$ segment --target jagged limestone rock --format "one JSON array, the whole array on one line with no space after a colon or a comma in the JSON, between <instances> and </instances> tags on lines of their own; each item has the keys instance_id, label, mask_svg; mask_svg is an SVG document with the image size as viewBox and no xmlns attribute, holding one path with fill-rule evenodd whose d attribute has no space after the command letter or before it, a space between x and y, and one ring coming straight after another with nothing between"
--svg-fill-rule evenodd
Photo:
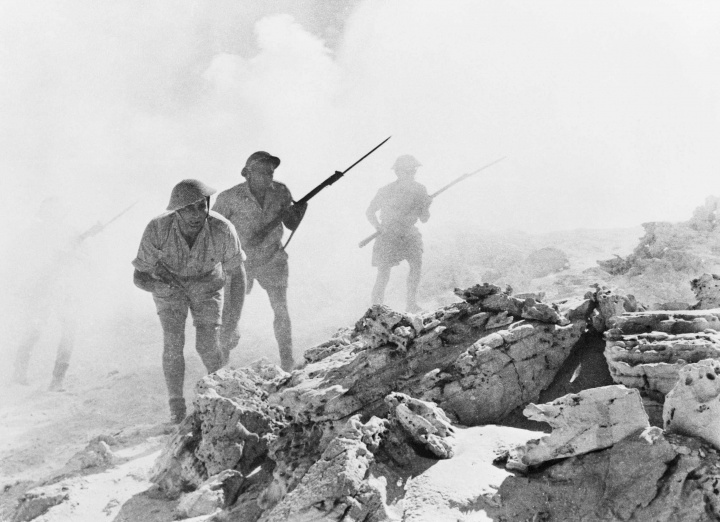
<instances>
[{"instance_id":1,"label":"jagged limestone rock","mask_svg":"<svg viewBox=\"0 0 720 522\"><path fill-rule=\"evenodd\" d=\"M658 398L670 392L677 382L680 369L689 363L693 363L705 359L720 359L720 334L713 330L697 333L680 334L676 335L658 331L624 336L619 328L606 332L606 344L605 355L611 375L614 381L629 387L636 388L649 395ZM638 317L645 321L649 316ZM637 330L633 325L630 330Z\"/></svg>"},{"instance_id":2,"label":"jagged limestone rock","mask_svg":"<svg viewBox=\"0 0 720 522\"><path fill-rule=\"evenodd\" d=\"M715 309L720 307L720 275L704 273L701 277L691 280L691 287L698 301L693 309Z\"/></svg>"},{"instance_id":3,"label":"jagged limestone rock","mask_svg":"<svg viewBox=\"0 0 720 522\"><path fill-rule=\"evenodd\" d=\"M436 457L442 459L452 458L454 454L455 440L455 431L450 422L442 410L432 403L415 399L401 393L392 393L384 398L390 409L390 420L398 423L409 437L412 442Z\"/></svg>"},{"instance_id":4,"label":"jagged limestone rock","mask_svg":"<svg viewBox=\"0 0 720 522\"><path fill-rule=\"evenodd\" d=\"M196 490L182 496L175 510L176 519L195 517L211 514L226 507L234 501L244 480L243 476L239 471L227 469L208 479Z\"/></svg>"},{"instance_id":5,"label":"jagged limestone rock","mask_svg":"<svg viewBox=\"0 0 720 522\"><path fill-rule=\"evenodd\" d=\"M372 452L379 442L379 435L384 429L384 424L375 417L363 425L357 415L348 421L345 427L331 442L317 461L310 468L296 487L281 499L260 518L260 522L273 522L323 520L388 520L389 516L384 511L385 501L382 489L382 482L377 484L368 479L368 473L374 457Z\"/></svg>"},{"instance_id":6,"label":"jagged limestone rock","mask_svg":"<svg viewBox=\"0 0 720 522\"><path fill-rule=\"evenodd\" d=\"M108 467L113 465L118 460L109 445L103 440L96 438L89 443L88 446L81 451L72 456L66 465L67 469L84 470L89 468L102 467Z\"/></svg>"},{"instance_id":7,"label":"jagged limestone rock","mask_svg":"<svg viewBox=\"0 0 720 522\"><path fill-rule=\"evenodd\" d=\"M193 413L185 419L154 466L152 479L168 497L177 497L181 492L197 488L210 477L228 469L236 469L246 474L259 465L266 457L269 441L273 440L277 431L286 424L283 412L267 404L268 390L273 390L279 380L287 379L287 374L269 363L263 362L252 367L235 370L223 369L202 379L197 387Z\"/></svg>"},{"instance_id":8,"label":"jagged limestone rock","mask_svg":"<svg viewBox=\"0 0 720 522\"><path fill-rule=\"evenodd\" d=\"M714 449L698 440L673 434L665 434L658 427L649 427L625 438L607 449L565 459L524 476L508 477L499 488L495 505L489 505L485 511L491 520L569 520L606 521L631 520L639 522L703 522L720 518L720 460Z\"/></svg>"},{"instance_id":9,"label":"jagged limestone rock","mask_svg":"<svg viewBox=\"0 0 720 522\"><path fill-rule=\"evenodd\" d=\"M549 385L584 330L584 322L577 321L566 326L522 321L513 324L509 329L482 337L457 358L451 365L426 377L410 394L424 400L432 400L459 423L469 426L498 422L517 407L537 399L541 391Z\"/></svg>"},{"instance_id":10,"label":"jagged limestone rock","mask_svg":"<svg viewBox=\"0 0 720 522\"><path fill-rule=\"evenodd\" d=\"M11 522L24 522L34 520L48 511L53 507L69 500L70 498L69 494L58 485L39 487L28 491L21 497Z\"/></svg>"},{"instance_id":11,"label":"jagged limestone rock","mask_svg":"<svg viewBox=\"0 0 720 522\"><path fill-rule=\"evenodd\" d=\"M245 477L240 495L220 516L245 522L281 519L332 519L345 512L371 521L388 519L384 494L400 503L395 481L456 452L453 421L468 425L498 421L514 409L534 399L548 386L585 328L587 304L577 305L586 311L567 318L577 307L558 308L530 297L516 298L491 285L480 285L457 293L465 300L424 314L401 314L381 305L370 308L352 329L341 330L329 341L309 350L303 366L288 374L268 363L236 371L222 370L204 378L198 386L193 413L185 420L157 462L153 479L169 497L198 488L212 475L226 469L239 470ZM510 323L489 333L488 324ZM338 481L336 473L348 473L347 480ZM354 465L367 471L357 475ZM324 485L313 492L313 482ZM357 419L375 419L362 425Z\"/></svg>"},{"instance_id":12,"label":"jagged limestone rock","mask_svg":"<svg viewBox=\"0 0 720 522\"><path fill-rule=\"evenodd\" d=\"M551 435L530 441L525 445L517 448L512 452L507 464L507 468L523 471L548 461L575 456L611 446L634 432L649 427L649 420L644 410L639 391L621 386L607 386L582 391L577 394L570 394L543 405L529 404L522 413L529 419L550 424L553 429Z\"/></svg>"},{"instance_id":13,"label":"jagged limestone rock","mask_svg":"<svg viewBox=\"0 0 720 522\"><path fill-rule=\"evenodd\" d=\"M707 359L698 362L686 365L679 370L679 376L676 386L666 395L663 411L664 427L666 431L700 438L720 449L720 380L720 361L713 359Z\"/></svg>"},{"instance_id":14,"label":"jagged limestone rock","mask_svg":"<svg viewBox=\"0 0 720 522\"><path fill-rule=\"evenodd\" d=\"M670 334L697 333L702 332L707 329L720 330L720 309L713 309L709 310L680 310L676 311L658 310L625 313L615 319L613 327L619 330L622 335L629 335L654 332L662 332Z\"/></svg>"}]
</instances>

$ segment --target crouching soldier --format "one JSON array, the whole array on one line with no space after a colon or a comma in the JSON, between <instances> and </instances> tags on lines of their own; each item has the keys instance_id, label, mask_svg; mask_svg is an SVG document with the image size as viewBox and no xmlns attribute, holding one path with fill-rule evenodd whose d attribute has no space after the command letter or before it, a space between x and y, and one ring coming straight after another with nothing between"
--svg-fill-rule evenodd
<instances>
[{"instance_id":1,"label":"crouching soldier","mask_svg":"<svg viewBox=\"0 0 720 522\"><path fill-rule=\"evenodd\" d=\"M145 229L134 265L134 282L136 286L152 293L163 330L163 368L169 395L171 422L178 423L185 417L186 407L183 392L185 365L183 352L185 340L184 331L189 309L196 329L196 349L209 373L215 372L227 362L227 353L221 351L219 337L229 337L237 328L245 293L245 279L242 250L233 225L222 216L210 210L210 196L217 191L197 180L189 179L180 182L173 189L166 212L151 220ZM232 283L223 295L226 274L232 276Z\"/></svg>"}]
</instances>

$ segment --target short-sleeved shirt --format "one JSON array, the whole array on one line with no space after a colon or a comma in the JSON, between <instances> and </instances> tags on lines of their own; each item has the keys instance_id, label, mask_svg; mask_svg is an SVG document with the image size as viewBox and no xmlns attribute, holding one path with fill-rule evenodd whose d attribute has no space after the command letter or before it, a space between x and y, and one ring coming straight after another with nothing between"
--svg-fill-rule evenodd
<instances>
[{"instance_id":1,"label":"short-sleeved shirt","mask_svg":"<svg viewBox=\"0 0 720 522\"><path fill-rule=\"evenodd\" d=\"M215 271L220 264L225 272L233 273L242 265L244 258L238 237L232 224L222 216L211 210L192 247L190 247L181 232L178 220L180 219L176 212L167 212L151 220L143 234L137 256L132 263L139 271L153 273L158 261L162 261L170 271L181 278L199 278Z\"/></svg>"},{"instance_id":2,"label":"short-sleeved shirt","mask_svg":"<svg viewBox=\"0 0 720 522\"><path fill-rule=\"evenodd\" d=\"M428 209L431 199L424 185L415 181L402 181L398 180L379 189L369 207L370 212L380 212L380 221L384 228L400 231L404 229L409 229L414 226L418 219L429 217Z\"/></svg>"},{"instance_id":3,"label":"short-sleeved shirt","mask_svg":"<svg viewBox=\"0 0 720 522\"><path fill-rule=\"evenodd\" d=\"M263 281L280 286L287 283L287 253L282 248L283 226L281 222L268 233L260 244L253 246L246 245L259 230L282 214L292 203L292 195L284 183L273 181L268 188L262 206L251 192L247 182L242 183L220 193L212 209L224 216L235 226L247 257L247 273L248 281L256 277L264 287Z\"/></svg>"},{"instance_id":4,"label":"short-sleeved shirt","mask_svg":"<svg viewBox=\"0 0 720 522\"><path fill-rule=\"evenodd\" d=\"M395 266L403 260L411 262L420 261L423 251L423 246L421 234L415 225L419 218L425 220L429 217L429 207L431 200L424 185L414 181L402 181L398 180L381 188L371 202L368 209L369 213L380 212L380 221L383 226L383 232L377 238L373 247L372 266Z\"/></svg>"}]
</instances>

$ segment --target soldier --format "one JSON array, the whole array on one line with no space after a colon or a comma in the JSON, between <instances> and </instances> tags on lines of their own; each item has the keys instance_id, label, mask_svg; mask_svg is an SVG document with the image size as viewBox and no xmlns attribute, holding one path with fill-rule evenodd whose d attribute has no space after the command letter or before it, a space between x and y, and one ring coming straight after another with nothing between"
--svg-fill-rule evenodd
<instances>
[{"instance_id":1,"label":"soldier","mask_svg":"<svg viewBox=\"0 0 720 522\"><path fill-rule=\"evenodd\" d=\"M86 255L82 248L84 239L96 234L101 227L96 225L84 233L79 233L69 225L67 218L68 209L57 197L43 199L36 219L22 235L21 244L26 255L22 261L26 269L32 272L32 278L24 280L18 302L25 303L17 309L31 312L21 321L24 329L14 363L14 382L24 385L28 384L27 374L31 355L42 334L45 325L51 317L56 316L60 329L60 338L49 391L64 391L63 384L73 350L78 323L77 316L77 291L83 278L83 271Z\"/></svg>"},{"instance_id":2,"label":"soldier","mask_svg":"<svg viewBox=\"0 0 720 522\"><path fill-rule=\"evenodd\" d=\"M255 279L266 290L274 315L274 332L279 349L282 369L290 371L294 366L291 326L287 302L288 272L288 255L282 247L283 225L291 230L295 230L303 218L307 205L294 205L289 189L283 184L273 180L274 172L280 163L280 159L264 151L258 151L249 156L241 173L247 180L219 194L213 209L227 218L234 224L246 253L247 287L249 292ZM268 227L272 222L277 225Z\"/></svg>"},{"instance_id":3,"label":"soldier","mask_svg":"<svg viewBox=\"0 0 720 522\"><path fill-rule=\"evenodd\" d=\"M216 371L226 363L228 355L221 350L220 338L224 341L223 347L227 349L227 340L237 328L244 296L245 282L243 263L244 257L233 225L220 215L210 210L210 196L217 192L198 180L188 179L180 182L173 188L166 212L151 220L144 231L137 256L133 262L135 286L152 293L163 330L163 369L168 390L171 421L178 424L185 417L186 407L183 392L185 363L183 355L186 319L189 309L196 329L196 349L209 373ZM222 291L228 274L232 281L224 295Z\"/></svg>"},{"instance_id":4,"label":"soldier","mask_svg":"<svg viewBox=\"0 0 720 522\"><path fill-rule=\"evenodd\" d=\"M403 260L407 260L409 267L407 283L406 310L418 312L417 293L421 275L423 246L421 234L414 224L419 220L424 223L428 221L431 199L425 186L414 180L417 169L421 164L411 154L399 156L392 167L399 179L381 188L371 202L366 212L366 217L379 233L373 248L372 265L378 267L377 277L372 293L372 304L383 304L384 295L392 267L397 265ZM380 221L376 215L380 212Z\"/></svg>"}]
</instances>

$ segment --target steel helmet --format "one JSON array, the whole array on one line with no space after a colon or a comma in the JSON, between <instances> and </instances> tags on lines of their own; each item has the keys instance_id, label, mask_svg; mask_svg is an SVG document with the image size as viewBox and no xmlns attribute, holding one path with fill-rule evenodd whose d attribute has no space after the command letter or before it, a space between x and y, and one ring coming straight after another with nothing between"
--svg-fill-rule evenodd
<instances>
[{"instance_id":1,"label":"steel helmet","mask_svg":"<svg viewBox=\"0 0 720 522\"><path fill-rule=\"evenodd\" d=\"M398 157L393 166L392 165L392 169L414 168L418 167L422 165L415 157L409 154L405 154Z\"/></svg>"},{"instance_id":2,"label":"steel helmet","mask_svg":"<svg viewBox=\"0 0 720 522\"><path fill-rule=\"evenodd\" d=\"M247 170L245 170L249 168L254 164L260 162L266 162L270 163L275 170L279 165L281 161L278 157L272 155L267 152L263 151L258 151L251 154L246 161L245 167L242 170L242 175L247 178Z\"/></svg>"},{"instance_id":3,"label":"steel helmet","mask_svg":"<svg viewBox=\"0 0 720 522\"><path fill-rule=\"evenodd\" d=\"M186 206L208 197L217 192L215 189L196 179L187 179L180 182L173 188L167 210L170 211L175 211Z\"/></svg>"}]
</instances>

